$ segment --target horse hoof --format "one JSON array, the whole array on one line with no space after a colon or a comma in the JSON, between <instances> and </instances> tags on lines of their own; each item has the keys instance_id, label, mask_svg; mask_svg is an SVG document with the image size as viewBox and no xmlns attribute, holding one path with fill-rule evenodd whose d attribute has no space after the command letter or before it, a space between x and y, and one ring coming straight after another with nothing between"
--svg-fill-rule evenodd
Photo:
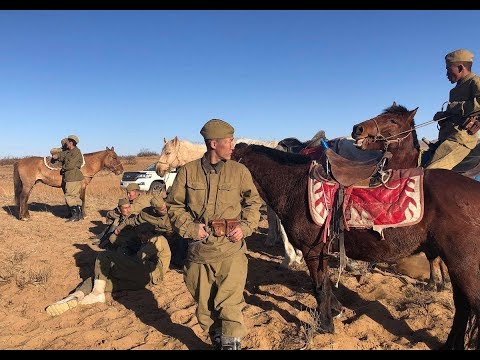
<instances>
[{"instance_id":1,"label":"horse hoof","mask_svg":"<svg viewBox=\"0 0 480 360\"><path fill-rule=\"evenodd\" d=\"M343 313L343 309L335 315L333 311L332 310L332 315L333 319L338 319L342 317Z\"/></svg>"},{"instance_id":2,"label":"horse hoof","mask_svg":"<svg viewBox=\"0 0 480 360\"><path fill-rule=\"evenodd\" d=\"M32 219L28 218L22 218L18 220L25 221L29 221Z\"/></svg>"},{"instance_id":3,"label":"horse hoof","mask_svg":"<svg viewBox=\"0 0 480 360\"><path fill-rule=\"evenodd\" d=\"M343 313L343 308L340 308L340 309L332 307L331 312L332 310L332 317L335 319L340 318Z\"/></svg>"}]
</instances>

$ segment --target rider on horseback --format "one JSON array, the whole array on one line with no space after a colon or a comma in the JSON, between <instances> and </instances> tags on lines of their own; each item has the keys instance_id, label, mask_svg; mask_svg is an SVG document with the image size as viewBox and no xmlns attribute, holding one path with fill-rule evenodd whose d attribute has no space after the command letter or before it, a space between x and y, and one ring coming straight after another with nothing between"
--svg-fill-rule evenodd
<instances>
[{"instance_id":1,"label":"rider on horseback","mask_svg":"<svg viewBox=\"0 0 480 360\"><path fill-rule=\"evenodd\" d=\"M478 120L478 116L467 116L476 112L480 111L480 77L474 74L471 70L474 55L470 51L463 49L451 52L445 56L446 63L447 77L452 84L456 82L456 86L450 90L448 105L445 111L437 112L434 117L434 120L439 121L439 128L438 145L427 168L436 168L451 169L461 162L477 144L478 136L477 132L480 128Z\"/></svg>"}]
</instances>

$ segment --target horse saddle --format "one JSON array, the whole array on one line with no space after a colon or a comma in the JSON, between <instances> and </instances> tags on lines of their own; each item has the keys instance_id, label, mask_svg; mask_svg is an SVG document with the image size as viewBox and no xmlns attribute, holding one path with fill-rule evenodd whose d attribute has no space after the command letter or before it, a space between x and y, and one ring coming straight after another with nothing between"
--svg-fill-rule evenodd
<instances>
[{"instance_id":1,"label":"horse saddle","mask_svg":"<svg viewBox=\"0 0 480 360\"><path fill-rule=\"evenodd\" d=\"M332 177L339 183L344 186L350 186L354 184L365 183L372 183L377 182L375 176L382 167L381 164L382 160L379 162L372 160L365 162L352 161L341 156L330 149L326 149L324 153L329 164ZM391 154L386 152L384 158L390 158Z\"/></svg>"}]
</instances>

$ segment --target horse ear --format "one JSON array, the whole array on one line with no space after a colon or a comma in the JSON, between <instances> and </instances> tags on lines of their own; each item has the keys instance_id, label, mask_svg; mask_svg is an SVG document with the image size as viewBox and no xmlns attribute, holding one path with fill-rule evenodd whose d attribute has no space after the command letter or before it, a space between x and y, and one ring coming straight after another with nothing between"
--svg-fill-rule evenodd
<instances>
[{"instance_id":1,"label":"horse ear","mask_svg":"<svg viewBox=\"0 0 480 360\"><path fill-rule=\"evenodd\" d=\"M175 136L174 140L173 138L173 144L174 142L175 146L178 141L178 136Z\"/></svg>"},{"instance_id":2,"label":"horse ear","mask_svg":"<svg viewBox=\"0 0 480 360\"><path fill-rule=\"evenodd\" d=\"M419 107L415 108L414 110L410 111L409 118L410 121L413 121L415 115Z\"/></svg>"},{"instance_id":3,"label":"horse ear","mask_svg":"<svg viewBox=\"0 0 480 360\"><path fill-rule=\"evenodd\" d=\"M396 105L398 104L394 101L392 105L392 107L398 106Z\"/></svg>"},{"instance_id":4,"label":"horse ear","mask_svg":"<svg viewBox=\"0 0 480 360\"><path fill-rule=\"evenodd\" d=\"M113 147L112 145L111 150L114 151L114 146Z\"/></svg>"},{"instance_id":5,"label":"horse ear","mask_svg":"<svg viewBox=\"0 0 480 360\"><path fill-rule=\"evenodd\" d=\"M166 138L164 136L164 142L166 145L167 141Z\"/></svg>"},{"instance_id":6,"label":"horse ear","mask_svg":"<svg viewBox=\"0 0 480 360\"><path fill-rule=\"evenodd\" d=\"M107 145L106 150L111 150Z\"/></svg>"}]
</instances>

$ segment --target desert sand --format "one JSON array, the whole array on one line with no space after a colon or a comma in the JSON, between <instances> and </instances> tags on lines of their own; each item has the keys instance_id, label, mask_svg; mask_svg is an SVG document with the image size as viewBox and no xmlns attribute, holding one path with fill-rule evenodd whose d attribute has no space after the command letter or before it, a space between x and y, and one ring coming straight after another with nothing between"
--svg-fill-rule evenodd
<instances>
[{"instance_id":1,"label":"desert sand","mask_svg":"<svg viewBox=\"0 0 480 360\"><path fill-rule=\"evenodd\" d=\"M64 297L84 279L92 274L96 251L89 237L103 230L102 217L107 210L114 208L118 199L123 193L119 186L121 176L102 172L96 175L87 189L87 217L83 222L65 223L66 210L62 190L41 184L35 185L30 198L31 221L17 221L13 193L12 165L2 165L0 172L0 349L115 349L202 350L211 348L208 336L201 331L195 316L195 304L184 284L180 270L171 269L162 284L147 290L108 294L106 303L77 307L57 317L49 316L45 311L46 306ZM264 244L268 225L264 217L257 233L247 239L249 265L244 312L249 334L241 342L244 349L264 350L325 349L437 349L444 343L451 327L454 309L451 290L436 292L426 290L423 282L404 276L399 276L387 269L370 272L362 270L342 273L338 287L333 290L344 306L342 314L334 320L335 334L319 334L314 325L316 301L305 264L286 270L279 266L283 258L283 247L280 243L270 248ZM156 158L136 158L136 164L125 164L125 170L142 169ZM332 281L337 282L338 271L332 270Z\"/></svg>"}]
</instances>

